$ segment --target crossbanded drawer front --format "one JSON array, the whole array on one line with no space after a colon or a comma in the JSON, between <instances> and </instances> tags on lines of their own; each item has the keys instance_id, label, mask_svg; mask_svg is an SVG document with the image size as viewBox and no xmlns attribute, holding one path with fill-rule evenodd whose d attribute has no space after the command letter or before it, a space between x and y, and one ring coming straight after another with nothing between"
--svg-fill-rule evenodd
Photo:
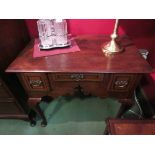
<instances>
[{"instance_id":1,"label":"crossbanded drawer front","mask_svg":"<svg viewBox=\"0 0 155 155\"><path fill-rule=\"evenodd\" d=\"M58 74L49 74L50 78L52 78L52 80L57 81L103 81L103 74L91 74L75 73L70 73L72 74L68 73L63 73L65 74L61 73L56 73Z\"/></svg>"},{"instance_id":2,"label":"crossbanded drawer front","mask_svg":"<svg viewBox=\"0 0 155 155\"><path fill-rule=\"evenodd\" d=\"M27 90L34 91L48 91L49 89L48 79L47 78L45 74L41 73L25 73L21 75L22 79Z\"/></svg>"},{"instance_id":3,"label":"crossbanded drawer front","mask_svg":"<svg viewBox=\"0 0 155 155\"><path fill-rule=\"evenodd\" d=\"M112 77L109 87L109 90L112 91L130 91L130 89L134 86L136 78L136 75L132 74L113 74Z\"/></svg>"}]
</instances>

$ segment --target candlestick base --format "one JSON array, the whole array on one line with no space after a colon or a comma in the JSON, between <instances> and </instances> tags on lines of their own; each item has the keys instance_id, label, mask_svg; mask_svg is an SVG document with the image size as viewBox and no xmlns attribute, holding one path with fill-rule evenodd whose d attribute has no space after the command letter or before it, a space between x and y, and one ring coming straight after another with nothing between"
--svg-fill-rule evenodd
<instances>
[{"instance_id":1,"label":"candlestick base","mask_svg":"<svg viewBox=\"0 0 155 155\"><path fill-rule=\"evenodd\" d=\"M102 49L103 53L108 54L108 55L115 54L119 53L123 51L123 47L122 47L117 43L115 39L110 40L112 41L106 43L102 45Z\"/></svg>"}]
</instances>

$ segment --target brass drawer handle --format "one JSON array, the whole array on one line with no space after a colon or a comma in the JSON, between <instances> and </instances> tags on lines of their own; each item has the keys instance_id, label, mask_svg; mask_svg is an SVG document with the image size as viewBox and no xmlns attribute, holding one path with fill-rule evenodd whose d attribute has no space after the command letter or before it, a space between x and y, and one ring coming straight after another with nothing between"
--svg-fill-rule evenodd
<instances>
[{"instance_id":1,"label":"brass drawer handle","mask_svg":"<svg viewBox=\"0 0 155 155\"><path fill-rule=\"evenodd\" d=\"M72 77L70 78L76 81L79 81L83 79L84 79L84 75L82 74L73 74L69 77Z\"/></svg>"},{"instance_id":2,"label":"brass drawer handle","mask_svg":"<svg viewBox=\"0 0 155 155\"><path fill-rule=\"evenodd\" d=\"M43 82L40 80L30 80L30 85L33 87L39 87L43 85Z\"/></svg>"},{"instance_id":3,"label":"brass drawer handle","mask_svg":"<svg viewBox=\"0 0 155 155\"><path fill-rule=\"evenodd\" d=\"M122 88L126 87L128 85L128 81L126 80L119 80L121 81L116 81L115 84L117 87Z\"/></svg>"}]
</instances>

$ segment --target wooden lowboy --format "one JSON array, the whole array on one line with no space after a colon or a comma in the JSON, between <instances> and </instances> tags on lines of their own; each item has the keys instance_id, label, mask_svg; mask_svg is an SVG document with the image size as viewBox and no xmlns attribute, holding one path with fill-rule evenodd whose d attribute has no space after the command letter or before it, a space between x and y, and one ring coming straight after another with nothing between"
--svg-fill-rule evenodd
<instances>
[{"instance_id":1,"label":"wooden lowboy","mask_svg":"<svg viewBox=\"0 0 155 155\"><path fill-rule=\"evenodd\" d=\"M108 97L114 97L118 99L124 105L131 105L134 91L143 74L151 73L152 69L148 63L142 58L134 44L126 37L122 37L120 41L124 47L124 51L119 54L110 56L106 56L102 53L101 46L104 42L109 40L110 38L100 35L87 35L85 36L77 36L75 39L80 49L80 52L77 52L65 54L51 56L38 58L33 58L33 51L34 41L31 41L30 43L17 58L7 69L6 72L12 73L16 73L20 80L28 95L28 104L41 116L43 120L42 125L46 125L47 123L46 119L43 113L39 107L40 100L45 96L49 96L53 98L67 94L72 95L79 89L82 93L87 95L89 94L101 97L103 98Z\"/></svg>"}]
</instances>

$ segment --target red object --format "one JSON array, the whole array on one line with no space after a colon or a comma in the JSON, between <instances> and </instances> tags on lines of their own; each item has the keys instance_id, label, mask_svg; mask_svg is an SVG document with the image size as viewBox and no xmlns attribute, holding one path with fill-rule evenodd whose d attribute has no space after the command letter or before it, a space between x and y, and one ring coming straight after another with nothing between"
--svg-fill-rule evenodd
<instances>
[{"instance_id":1,"label":"red object","mask_svg":"<svg viewBox=\"0 0 155 155\"><path fill-rule=\"evenodd\" d=\"M69 47L61 49L57 49L45 50L47 51L43 50L40 50L39 45L39 40L37 39L35 39L34 49L33 56L34 58L39 57L47 56L52 55L62 54L65 53L76 52L80 51L79 47L78 46L75 41L76 40L72 40L72 42L71 47Z\"/></svg>"},{"instance_id":2,"label":"red object","mask_svg":"<svg viewBox=\"0 0 155 155\"><path fill-rule=\"evenodd\" d=\"M108 35L112 33L114 28L115 20L113 19L103 19L105 20L101 19L70 19L69 21L68 19L69 32L74 35L89 34L108 34ZM125 33L121 27L119 27L119 34L125 34Z\"/></svg>"},{"instance_id":3,"label":"red object","mask_svg":"<svg viewBox=\"0 0 155 155\"><path fill-rule=\"evenodd\" d=\"M115 20L113 19L69 19L67 20L68 26L68 32L72 34L73 35L90 34L111 34L113 30L114 26L114 24ZM34 20L28 19L26 20L25 20L31 37L33 38L38 37L37 23L37 19L32 19ZM120 27L119 30L119 34L125 34L124 30Z\"/></svg>"},{"instance_id":4,"label":"red object","mask_svg":"<svg viewBox=\"0 0 155 155\"><path fill-rule=\"evenodd\" d=\"M155 82L155 71L150 74L150 75Z\"/></svg>"},{"instance_id":5,"label":"red object","mask_svg":"<svg viewBox=\"0 0 155 155\"><path fill-rule=\"evenodd\" d=\"M25 20L29 33L31 38L35 38L38 37L37 23L37 19L27 19Z\"/></svg>"}]
</instances>

